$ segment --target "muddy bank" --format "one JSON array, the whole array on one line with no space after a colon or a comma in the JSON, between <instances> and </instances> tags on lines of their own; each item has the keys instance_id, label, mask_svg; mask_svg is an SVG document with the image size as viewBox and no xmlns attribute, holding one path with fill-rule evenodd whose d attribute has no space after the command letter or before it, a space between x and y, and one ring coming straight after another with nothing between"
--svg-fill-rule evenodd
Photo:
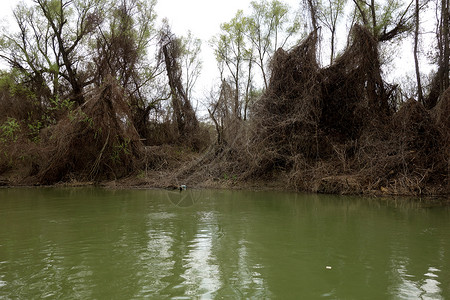
<instances>
[{"instance_id":1,"label":"muddy bank","mask_svg":"<svg viewBox=\"0 0 450 300\"><path fill-rule=\"evenodd\" d=\"M113 180L95 181L81 181L74 179L67 181L62 181L49 185L44 185L40 183L29 179L25 180L18 180L19 176L10 174L12 178L5 178L3 175L0 181L0 187L40 186L71 187L97 186L107 188L119 189L123 188L152 189L178 189L181 184L186 184L188 188L203 189L228 189L251 190L269 190L288 191L307 192L329 194L352 195L379 196L385 197L400 196L423 197L432 199L436 197L443 199L450 199L449 188L441 185L426 188L427 193L423 193L419 188L406 190L402 187L393 186L376 188L371 185L364 185L363 179L357 175L346 175L328 176L310 181L311 185L305 188L301 189L292 185L289 178L289 174L283 174L271 180L250 180L244 181L224 176L221 178L212 178L200 182L186 178L180 178L174 177L174 172L149 172L146 176L143 170L137 174L133 174L125 177Z\"/></svg>"}]
</instances>

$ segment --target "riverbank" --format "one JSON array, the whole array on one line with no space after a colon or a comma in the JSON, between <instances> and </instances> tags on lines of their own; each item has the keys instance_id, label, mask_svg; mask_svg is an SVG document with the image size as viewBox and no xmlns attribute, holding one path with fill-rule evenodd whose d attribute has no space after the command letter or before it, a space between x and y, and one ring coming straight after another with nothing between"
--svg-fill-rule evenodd
<instances>
[{"instance_id":1,"label":"riverbank","mask_svg":"<svg viewBox=\"0 0 450 300\"><path fill-rule=\"evenodd\" d=\"M14 114L11 103L22 104L27 99L8 94L10 89L5 90L0 118L0 185L35 185L76 184L87 182L108 186L174 188L182 184L200 188L264 188L338 194L433 196L448 196L450 192L450 88L440 93L433 103L399 98L397 88L384 82L381 72L377 41L365 27L355 26L349 46L332 65L323 68L317 59L317 32L313 32L304 40L289 51L277 51L273 58L270 82L262 94L249 105L249 115L242 115L232 87L225 81L220 87L220 97L211 103L209 121L199 122L192 113L192 106L186 101L187 111L174 118L175 113L167 110L167 117L151 119L148 111L143 112L130 104L134 101L121 87L120 82L111 77L88 92L84 104L69 103L59 108L31 111L16 109L21 114ZM40 116L33 123L25 116ZM178 101L177 95L172 95L172 101Z\"/></svg>"},{"instance_id":2,"label":"riverbank","mask_svg":"<svg viewBox=\"0 0 450 300\"><path fill-rule=\"evenodd\" d=\"M111 180L93 181L84 181L73 178L69 180L57 182L51 185L43 185L30 178L20 180L17 174L10 173L11 178L0 177L0 187L17 187L30 186L37 187L41 186L52 187L76 187L97 186L112 189L177 189L182 184L187 185L189 189L220 189L237 190L280 191L306 192L322 194L355 195L361 195L373 197L418 197L426 199L431 199L440 198L450 202L450 197L449 188L441 185L425 187L426 194L420 188L408 190L395 186L383 186L377 189L370 185L364 185L361 181L361 177L354 175L346 175L328 176L311 181L309 186L300 188L292 185L290 181L290 175L286 173L280 174L270 180L248 180L244 181L239 179L235 176L229 176L225 175L221 178L210 178L206 180L196 181L195 177L204 177L199 174L192 174L195 176L181 178L176 176L175 171L143 171L121 178Z\"/></svg>"}]
</instances>

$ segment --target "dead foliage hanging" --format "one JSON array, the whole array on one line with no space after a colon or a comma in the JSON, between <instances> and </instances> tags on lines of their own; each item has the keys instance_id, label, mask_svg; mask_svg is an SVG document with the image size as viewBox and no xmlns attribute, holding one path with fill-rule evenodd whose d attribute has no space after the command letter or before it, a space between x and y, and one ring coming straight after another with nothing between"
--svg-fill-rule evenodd
<instances>
[{"instance_id":1,"label":"dead foliage hanging","mask_svg":"<svg viewBox=\"0 0 450 300\"><path fill-rule=\"evenodd\" d=\"M273 58L271 79L268 89L254 108L254 120L255 134L252 139L256 173L265 173L272 168L291 169L299 155L307 160L325 159L335 154L333 143L345 143L357 139L365 127L384 118L390 114L389 103L389 94L385 89L380 72L380 65L378 57L377 42L366 28L359 26L354 26L352 42L345 52L329 68L320 68L316 56L317 33L313 32L299 45L290 51L278 50Z\"/></svg>"},{"instance_id":2,"label":"dead foliage hanging","mask_svg":"<svg viewBox=\"0 0 450 300\"><path fill-rule=\"evenodd\" d=\"M442 139L441 147L444 149L442 155L444 156L442 159L442 173L446 174L445 179L442 183L446 188L447 193L450 193L450 87L441 96L439 101L433 109L433 114L436 124L439 129L441 133Z\"/></svg>"},{"instance_id":3,"label":"dead foliage hanging","mask_svg":"<svg viewBox=\"0 0 450 300\"><path fill-rule=\"evenodd\" d=\"M352 40L350 45L342 55L335 60L334 64L326 68L320 70L321 77L322 101L320 127L328 134L336 135L341 140L355 139L359 137L362 129L391 114L393 109L389 104L393 89L388 91L382 78L378 50L378 42L368 30L364 27L356 25L352 30Z\"/></svg>"},{"instance_id":4,"label":"dead foliage hanging","mask_svg":"<svg viewBox=\"0 0 450 300\"><path fill-rule=\"evenodd\" d=\"M235 99L236 92L227 80L222 80L219 93L215 96L211 95L211 100L207 108L210 118L213 122L215 129L217 140L216 140L219 147L224 147L225 145L233 143L236 138L236 133L239 131L242 121L235 113L233 108Z\"/></svg>"},{"instance_id":5,"label":"dead foliage hanging","mask_svg":"<svg viewBox=\"0 0 450 300\"><path fill-rule=\"evenodd\" d=\"M439 101L435 107L434 107L432 112L438 126L443 129L446 129L450 128L450 88L449 88L442 94ZM449 130L445 130L444 133L448 136L450 135L450 131Z\"/></svg>"},{"instance_id":6,"label":"dead foliage hanging","mask_svg":"<svg viewBox=\"0 0 450 300\"><path fill-rule=\"evenodd\" d=\"M213 122L216 136L216 141L203 153L199 159L182 165L175 173L171 174L171 182L184 182L190 184L200 184L205 185L209 182L221 179L226 180L232 179L233 181L242 180L241 176L246 173L251 157L248 151L248 129L247 122L238 117L234 110L235 91L231 85L224 79L217 94L211 93L210 100L207 108L210 117Z\"/></svg>"},{"instance_id":7,"label":"dead foliage hanging","mask_svg":"<svg viewBox=\"0 0 450 300\"><path fill-rule=\"evenodd\" d=\"M63 179L68 180L67 176L72 176L79 180L95 180L117 178L125 175L135 170L142 152L142 144L137 133L130 120L130 114L125 95L122 89L113 78L108 78L102 86L95 89L87 95L85 104L67 114L64 118L51 128L48 140L47 156L38 175L39 182L45 184L53 183Z\"/></svg>"},{"instance_id":8,"label":"dead foliage hanging","mask_svg":"<svg viewBox=\"0 0 450 300\"><path fill-rule=\"evenodd\" d=\"M27 178L36 175L38 171L38 166L36 162L39 161L40 146L29 139L28 128L22 124L16 123L17 126L14 131L5 132L0 123L0 182L4 177L9 182L13 184L28 184Z\"/></svg>"},{"instance_id":9,"label":"dead foliage hanging","mask_svg":"<svg viewBox=\"0 0 450 300\"><path fill-rule=\"evenodd\" d=\"M254 107L253 124L254 131L251 142L254 165L252 169L256 174L263 174L269 172L272 167L286 167L290 164L290 160L294 153L302 153L306 156L312 157L318 154L318 123L321 112L321 94L319 74L319 68L316 57L317 32L312 32L306 40L289 52L279 49L275 54L271 65L272 71L269 85L265 93Z\"/></svg>"},{"instance_id":10,"label":"dead foliage hanging","mask_svg":"<svg viewBox=\"0 0 450 300\"><path fill-rule=\"evenodd\" d=\"M346 193L378 193L418 195L448 193L449 161L449 126L448 121L450 97L444 95L432 113L417 101L409 100L396 114L394 108L395 86L388 85L382 79L376 39L363 27L355 26L351 43L345 52L328 68L320 68L316 56L317 33L313 32L298 46L289 51L278 50L273 59L270 83L266 91L252 109L252 119L248 122L237 122L228 116L230 106L227 99L232 95L224 85L217 101L208 108L218 135L217 143L196 160L180 164L176 169L165 177L166 182L182 182L190 185L215 182L219 185L234 184L244 180L248 182L284 180L286 187L319 192ZM155 164L165 164L164 154Z\"/></svg>"},{"instance_id":11,"label":"dead foliage hanging","mask_svg":"<svg viewBox=\"0 0 450 300\"><path fill-rule=\"evenodd\" d=\"M164 61L168 79L168 83L170 88L172 101L173 120L176 125L179 144L191 147L197 151L205 149L205 142L204 138L207 133L201 129L190 100L183 85L182 78L182 70L180 65L180 61L182 54L182 47L181 40L171 33L169 26L166 23L160 33L160 39L159 43L161 48L159 53L160 59Z\"/></svg>"},{"instance_id":12,"label":"dead foliage hanging","mask_svg":"<svg viewBox=\"0 0 450 300\"><path fill-rule=\"evenodd\" d=\"M383 127L371 133L367 131L363 133L354 163L354 168L365 182L368 189L381 191L392 194L432 194L438 192L428 187L442 191L440 185L446 176L442 171L442 163L443 153L442 136L429 112L417 101L412 99L404 103L398 112L393 115L390 122Z\"/></svg>"},{"instance_id":13,"label":"dead foliage hanging","mask_svg":"<svg viewBox=\"0 0 450 300\"><path fill-rule=\"evenodd\" d=\"M440 114L438 125L432 115L420 104L413 100L405 103L399 112L394 113L395 87L385 83L382 78L376 40L366 28L355 25L349 48L328 68L320 68L316 56L317 33L313 32L300 44L290 51L278 50L273 59L271 77L268 88L253 108L251 125L242 127L235 136L237 148L223 144L203 159L201 163L212 177L241 171L238 176L248 180L259 179L274 180L284 178L290 187L306 190L350 193L379 191L394 194L430 194L443 192L442 183L448 182L448 166L445 148L447 143L442 132L448 129L445 112ZM211 170L217 171L212 175Z\"/></svg>"}]
</instances>

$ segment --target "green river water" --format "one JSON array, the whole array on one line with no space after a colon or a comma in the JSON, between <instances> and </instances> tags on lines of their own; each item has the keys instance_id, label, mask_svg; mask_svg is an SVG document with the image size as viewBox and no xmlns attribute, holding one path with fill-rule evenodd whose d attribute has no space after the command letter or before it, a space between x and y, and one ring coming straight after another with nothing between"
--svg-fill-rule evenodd
<instances>
[{"instance_id":1,"label":"green river water","mask_svg":"<svg viewBox=\"0 0 450 300\"><path fill-rule=\"evenodd\" d=\"M108 190L96 188L19 188L15 189L0 189L0 299L293 299L450 299L450 208L445 206L431 206L417 200L386 200L351 197L272 192L189 190L183 192L159 190Z\"/></svg>"}]
</instances>

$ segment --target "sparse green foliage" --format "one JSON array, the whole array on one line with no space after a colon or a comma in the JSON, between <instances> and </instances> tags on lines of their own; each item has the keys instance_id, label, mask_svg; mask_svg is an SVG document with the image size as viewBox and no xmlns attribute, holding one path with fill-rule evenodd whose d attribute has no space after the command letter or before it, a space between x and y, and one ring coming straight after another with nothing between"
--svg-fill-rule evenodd
<instances>
[{"instance_id":1,"label":"sparse green foliage","mask_svg":"<svg viewBox=\"0 0 450 300\"><path fill-rule=\"evenodd\" d=\"M122 141L117 141L117 142L114 146L111 155L111 160L115 163L117 163L121 161L121 156L124 155L130 155L131 153L129 146L130 148L130 139L125 139L121 142Z\"/></svg>"},{"instance_id":2,"label":"sparse green foliage","mask_svg":"<svg viewBox=\"0 0 450 300\"><path fill-rule=\"evenodd\" d=\"M251 12L247 15L241 10L237 11L236 15L228 22L221 24L221 32L212 39L211 43L214 49L220 72L221 81L229 81L234 91L232 95L234 100L226 102L231 106L231 112L234 118L246 120L254 89L262 82L262 90L267 88L270 74L268 64L276 50L288 46L293 37L302 35L300 31L301 25L298 13L291 13L291 7L277 0L261 0L259 1L252 1L250 6ZM255 79L255 64L259 69L261 77Z\"/></svg>"},{"instance_id":3,"label":"sparse green foliage","mask_svg":"<svg viewBox=\"0 0 450 300\"><path fill-rule=\"evenodd\" d=\"M58 95L54 98L49 98L51 106L50 105L49 110L54 110L59 111L61 110L66 111L70 111L74 108L75 104L75 102L69 99L61 99Z\"/></svg>"},{"instance_id":4,"label":"sparse green foliage","mask_svg":"<svg viewBox=\"0 0 450 300\"><path fill-rule=\"evenodd\" d=\"M248 18L247 25L246 34L256 53L254 57L254 61L260 68L265 89L267 88L268 82L268 75L267 63L271 58L277 49L285 47L289 41L293 36L298 35L301 25L298 13L291 14L289 12L291 8L287 5L277 0L271 0L269 3L267 0L251 1L251 12Z\"/></svg>"},{"instance_id":5,"label":"sparse green foliage","mask_svg":"<svg viewBox=\"0 0 450 300\"><path fill-rule=\"evenodd\" d=\"M187 98L191 100L192 91L202 70L202 61L200 56L202 43L200 39L194 37L189 30L187 37L180 37L181 47L181 67L183 72L184 82L185 89Z\"/></svg>"},{"instance_id":6,"label":"sparse green foliage","mask_svg":"<svg viewBox=\"0 0 450 300\"><path fill-rule=\"evenodd\" d=\"M217 36L213 38L212 43L218 63L223 64L233 83L233 88L235 89L234 100L232 103L232 112L237 119L241 118L241 107L240 96L243 77L243 66L245 57L247 52L246 45L245 33L247 29L247 24L248 20L244 15L243 11L239 10L233 18L228 22L221 24L221 33ZM221 80L225 79L225 77L222 70Z\"/></svg>"},{"instance_id":7,"label":"sparse green foliage","mask_svg":"<svg viewBox=\"0 0 450 300\"><path fill-rule=\"evenodd\" d=\"M39 140L39 135L40 131L43 127L43 123L39 120L36 120L31 123L29 123L27 124L30 134L29 132L30 139L34 142L38 142Z\"/></svg>"},{"instance_id":8,"label":"sparse green foliage","mask_svg":"<svg viewBox=\"0 0 450 300\"><path fill-rule=\"evenodd\" d=\"M9 72L0 72L0 91L7 92L9 97L22 97L28 99L35 100L37 97L34 91L27 85L22 83L23 78L17 70L14 69Z\"/></svg>"},{"instance_id":9,"label":"sparse green foliage","mask_svg":"<svg viewBox=\"0 0 450 300\"><path fill-rule=\"evenodd\" d=\"M6 143L7 142L13 142L17 141L18 137L18 133L20 132L20 126L16 119L12 118L8 118L1 126L0 124L0 142Z\"/></svg>"},{"instance_id":10,"label":"sparse green foliage","mask_svg":"<svg viewBox=\"0 0 450 300\"><path fill-rule=\"evenodd\" d=\"M353 0L356 7L357 16L367 28L369 28L378 41L388 41L398 37L412 29L412 20L414 15L411 8L413 2L405 3L399 0L389 0L381 5L372 0L370 2L361 0Z\"/></svg>"},{"instance_id":11,"label":"sparse green foliage","mask_svg":"<svg viewBox=\"0 0 450 300\"><path fill-rule=\"evenodd\" d=\"M331 53L330 54L330 64L332 64L335 57L336 33L337 27L339 20L344 14L344 10L347 0L322 0L322 2L319 2L318 18L321 23L329 30L331 35L330 42Z\"/></svg>"}]
</instances>

